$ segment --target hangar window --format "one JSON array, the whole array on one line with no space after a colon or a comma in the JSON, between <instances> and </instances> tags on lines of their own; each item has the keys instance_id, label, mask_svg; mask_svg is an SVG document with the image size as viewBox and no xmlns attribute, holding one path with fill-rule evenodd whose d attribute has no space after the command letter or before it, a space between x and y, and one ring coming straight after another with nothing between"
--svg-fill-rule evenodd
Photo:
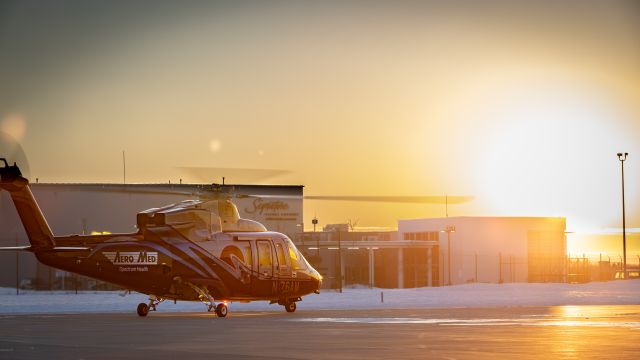
<instances>
[{"instance_id":1,"label":"hangar window","mask_svg":"<svg viewBox=\"0 0 640 360\"><path fill-rule=\"evenodd\" d=\"M439 233L437 232L406 232L408 233L404 233L404 240L417 240L421 241L434 240L436 241L439 240Z\"/></svg>"}]
</instances>

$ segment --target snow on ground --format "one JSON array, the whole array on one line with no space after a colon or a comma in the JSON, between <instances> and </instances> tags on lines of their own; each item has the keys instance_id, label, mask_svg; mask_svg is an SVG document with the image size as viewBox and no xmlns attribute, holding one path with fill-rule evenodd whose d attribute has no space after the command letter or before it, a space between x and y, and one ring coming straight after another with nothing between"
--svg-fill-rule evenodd
<instances>
[{"instance_id":1,"label":"snow on ground","mask_svg":"<svg viewBox=\"0 0 640 360\"><path fill-rule=\"evenodd\" d=\"M372 289L366 288L344 289L342 293L331 291L324 291L319 295L313 294L306 296L298 306L299 310L345 309L421 308L474 307L535 306L578 305L640 305L640 279L623 281L599 282L584 284L554 284L550 283L538 284L521 283L507 284L470 284L442 287L407 289ZM134 312L138 302L147 302L147 296L135 292L121 297L119 292L81 292L47 291L22 291L17 297L14 288L0 288L0 313L92 313L115 312ZM205 306L200 303L179 301L176 305L170 301L166 301L158 306L160 312L203 311ZM230 303L230 311L261 311L265 310L282 311L282 307L264 302ZM385 301L381 303L381 293Z\"/></svg>"}]
</instances>

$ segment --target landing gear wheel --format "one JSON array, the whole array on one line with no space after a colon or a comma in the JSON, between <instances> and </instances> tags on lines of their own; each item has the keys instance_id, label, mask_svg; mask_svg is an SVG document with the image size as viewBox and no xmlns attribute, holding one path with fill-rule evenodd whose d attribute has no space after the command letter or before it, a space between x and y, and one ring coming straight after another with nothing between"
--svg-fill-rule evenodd
<instances>
[{"instance_id":1,"label":"landing gear wheel","mask_svg":"<svg viewBox=\"0 0 640 360\"><path fill-rule=\"evenodd\" d=\"M228 309L226 304L222 303L221 303L216 306L215 312L218 317L226 317L227 315Z\"/></svg>"},{"instance_id":2,"label":"landing gear wheel","mask_svg":"<svg viewBox=\"0 0 640 360\"><path fill-rule=\"evenodd\" d=\"M296 302L289 302L284 305L286 311L290 313L292 313L296 311L297 305L296 307Z\"/></svg>"},{"instance_id":3,"label":"landing gear wheel","mask_svg":"<svg viewBox=\"0 0 640 360\"><path fill-rule=\"evenodd\" d=\"M144 317L148 315L149 309L148 305L145 303L140 303L137 307L137 314L142 317Z\"/></svg>"}]
</instances>

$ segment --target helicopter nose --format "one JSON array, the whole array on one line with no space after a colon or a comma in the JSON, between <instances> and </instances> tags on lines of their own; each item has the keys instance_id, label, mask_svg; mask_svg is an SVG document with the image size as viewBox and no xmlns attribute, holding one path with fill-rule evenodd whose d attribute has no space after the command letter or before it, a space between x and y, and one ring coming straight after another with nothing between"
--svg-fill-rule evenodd
<instances>
[{"instance_id":1,"label":"helicopter nose","mask_svg":"<svg viewBox=\"0 0 640 360\"><path fill-rule=\"evenodd\" d=\"M322 276L318 274L316 274L318 275L313 277L315 285L314 287L315 287L314 293L319 294L322 283Z\"/></svg>"}]
</instances>

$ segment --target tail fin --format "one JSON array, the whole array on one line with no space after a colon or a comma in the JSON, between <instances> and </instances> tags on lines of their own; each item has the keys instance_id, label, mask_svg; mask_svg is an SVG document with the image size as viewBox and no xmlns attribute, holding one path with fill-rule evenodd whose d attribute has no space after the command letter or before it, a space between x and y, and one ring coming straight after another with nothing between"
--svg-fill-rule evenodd
<instances>
[{"instance_id":1,"label":"tail fin","mask_svg":"<svg viewBox=\"0 0 640 360\"><path fill-rule=\"evenodd\" d=\"M4 167L0 167L0 188L8 191L13 201L28 236L30 242L34 250L43 249L49 249L55 247L55 243L53 239L53 234L34 198L29 186L28 180L23 177L20 170L16 164L10 166L4 158L0 158L0 166L4 163Z\"/></svg>"}]
</instances>

